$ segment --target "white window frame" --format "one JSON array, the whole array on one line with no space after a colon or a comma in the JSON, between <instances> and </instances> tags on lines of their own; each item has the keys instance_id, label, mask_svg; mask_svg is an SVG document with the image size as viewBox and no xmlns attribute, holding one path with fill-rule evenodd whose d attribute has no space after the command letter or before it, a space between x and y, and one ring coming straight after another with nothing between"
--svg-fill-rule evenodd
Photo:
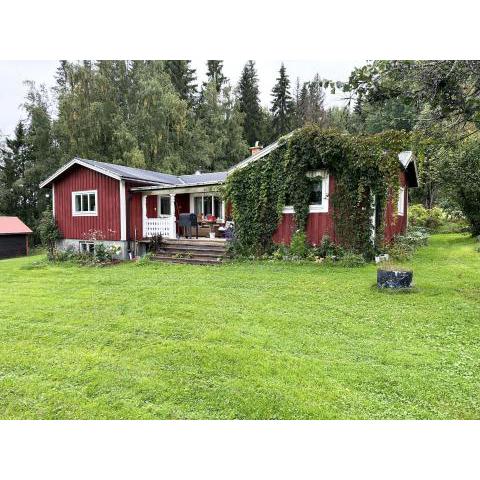
<instances>
[{"instance_id":1,"label":"white window frame","mask_svg":"<svg viewBox=\"0 0 480 480\"><path fill-rule=\"evenodd\" d=\"M82 253L94 253L95 251L95 243L91 241L80 241L79 244L79 251ZM83 248L85 245L85 249ZM89 247L94 247L92 248Z\"/></svg>"},{"instance_id":2,"label":"white window frame","mask_svg":"<svg viewBox=\"0 0 480 480\"><path fill-rule=\"evenodd\" d=\"M168 194L158 194L157 197L157 216L158 218L162 218L169 217L173 215L173 212L170 212L170 214L166 214L162 212L161 203L161 198L163 197L168 199L170 207L170 211L171 209L171 204L170 195Z\"/></svg>"},{"instance_id":3,"label":"white window frame","mask_svg":"<svg viewBox=\"0 0 480 480\"><path fill-rule=\"evenodd\" d=\"M97 190L89 190L87 191L76 191L72 192L72 215L75 216L97 216L98 214L98 197ZM75 210L76 204L75 199L77 195L86 195L94 194L95 196L95 210L93 211L81 211L79 212ZM90 197L88 197L89 199L88 201L90 202Z\"/></svg>"},{"instance_id":4,"label":"white window frame","mask_svg":"<svg viewBox=\"0 0 480 480\"><path fill-rule=\"evenodd\" d=\"M211 202L212 200L212 213L214 210L213 197L217 197L220 201L220 210L221 217L217 217L217 221L223 222L225 218L225 202L217 192L209 192L207 193L194 193L190 194L190 211L194 214L194 206L195 198L202 198L202 214L204 217L204 200L203 202L204 197L212 197Z\"/></svg>"},{"instance_id":5,"label":"white window frame","mask_svg":"<svg viewBox=\"0 0 480 480\"><path fill-rule=\"evenodd\" d=\"M399 191L397 208L397 212L399 216L404 216L405 196L405 187L400 186Z\"/></svg>"},{"instance_id":6,"label":"white window frame","mask_svg":"<svg viewBox=\"0 0 480 480\"><path fill-rule=\"evenodd\" d=\"M322 204L309 204L309 213L327 213L329 210L329 175L326 171L322 170L317 170L306 173L309 178L322 177ZM282 213L287 214L295 214L294 206L285 206L282 211Z\"/></svg>"}]
</instances>

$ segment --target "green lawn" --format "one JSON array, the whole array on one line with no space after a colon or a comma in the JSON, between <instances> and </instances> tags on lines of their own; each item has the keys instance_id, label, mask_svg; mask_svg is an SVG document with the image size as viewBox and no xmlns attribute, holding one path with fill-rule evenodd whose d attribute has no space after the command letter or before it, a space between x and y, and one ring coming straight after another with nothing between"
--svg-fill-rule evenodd
<instances>
[{"instance_id":1,"label":"green lawn","mask_svg":"<svg viewBox=\"0 0 480 480\"><path fill-rule=\"evenodd\" d=\"M378 293L374 287L376 268L373 264L359 269L328 268L314 264L262 263L236 263L213 267L159 264L140 266L128 263L108 268L62 266L28 267L41 256L0 261L0 417L6 419L128 419L313 419L436 418L457 419L480 418L480 255L473 240L463 235L437 235L430 239L430 247L420 249L412 263L417 290L408 294Z\"/></svg>"}]
</instances>

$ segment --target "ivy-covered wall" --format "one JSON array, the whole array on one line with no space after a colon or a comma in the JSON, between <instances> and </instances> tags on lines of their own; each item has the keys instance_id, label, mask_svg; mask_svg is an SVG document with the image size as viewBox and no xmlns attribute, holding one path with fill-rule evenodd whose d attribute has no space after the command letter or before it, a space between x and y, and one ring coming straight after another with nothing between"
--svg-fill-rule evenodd
<instances>
[{"instance_id":1,"label":"ivy-covered wall","mask_svg":"<svg viewBox=\"0 0 480 480\"><path fill-rule=\"evenodd\" d=\"M226 183L226 197L231 203L236 232L235 250L242 255L260 255L272 248L272 237L281 220L283 207L288 204L294 206L296 228L305 231L309 212L309 200L312 184L306 172L325 169L335 178L335 192L330 196L334 217L336 240L345 247L368 256L373 254L371 217L373 213L372 195L375 195L377 212L384 212L388 192L398 192L399 180L399 168L398 153L408 146L408 137L404 132L392 131L366 136L356 136L323 129L316 125L309 125L296 131L287 139L280 140L281 146L267 156L232 173ZM376 232L376 246L383 242L383 227L381 223ZM377 215L384 220L384 215Z\"/></svg>"}]
</instances>

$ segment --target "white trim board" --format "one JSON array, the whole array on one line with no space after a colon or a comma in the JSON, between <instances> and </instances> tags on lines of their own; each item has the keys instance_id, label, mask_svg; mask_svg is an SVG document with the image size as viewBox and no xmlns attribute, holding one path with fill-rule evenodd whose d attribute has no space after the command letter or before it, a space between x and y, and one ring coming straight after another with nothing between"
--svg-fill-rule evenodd
<instances>
[{"instance_id":1,"label":"white trim board","mask_svg":"<svg viewBox=\"0 0 480 480\"><path fill-rule=\"evenodd\" d=\"M124 179L119 181L120 197L120 236L121 236L120 240L125 241L127 236L126 232L127 228L126 223L126 192L125 183Z\"/></svg>"},{"instance_id":2,"label":"white trim board","mask_svg":"<svg viewBox=\"0 0 480 480\"><path fill-rule=\"evenodd\" d=\"M44 181L40 183L39 187L43 188L50 183L56 178L67 170L72 166L76 164L80 165L86 168L93 170L117 180L121 180L121 177L110 172L104 169L97 167L85 162L78 158L74 158L69 162L59 169L53 174Z\"/></svg>"}]
</instances>

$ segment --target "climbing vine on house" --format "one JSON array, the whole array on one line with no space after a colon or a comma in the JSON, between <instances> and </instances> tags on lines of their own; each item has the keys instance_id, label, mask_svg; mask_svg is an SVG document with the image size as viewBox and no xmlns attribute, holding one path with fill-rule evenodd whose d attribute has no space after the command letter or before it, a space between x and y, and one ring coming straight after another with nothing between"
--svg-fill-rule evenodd
<instances>
[{"instance_id":1,"label":"climbing vine on house","mask_svg":"<svg viewBox=\"0 0 480 480\"><path fill-rule=\"evenodd\" d=\"M375 195L377 212L384 212L389 191L393 193L394 206L399 184L399 173L398 153L408 147L409 137L404 131L390 131L368 136L355 136L331 130L324 130L313 124L296 131L289 137L280 140L281 146L267 156L236 171L227 179L225 195L231 201L236 229L235 250L242 255L260 255L272 248L272 236L281 220L283 207L290 204L294 207L296 228L305 231L307 224L312 183L306 172L326 169L335 179L335 191L329 195L332 201L336 240L345 247L368 257L373 252L371 219L374 211L373 195ZM375 243L379 246L383 239L383 223L377 229ZM385 215L381 214L377 217L383 219Z\"/></svg>"}]
</instances>

